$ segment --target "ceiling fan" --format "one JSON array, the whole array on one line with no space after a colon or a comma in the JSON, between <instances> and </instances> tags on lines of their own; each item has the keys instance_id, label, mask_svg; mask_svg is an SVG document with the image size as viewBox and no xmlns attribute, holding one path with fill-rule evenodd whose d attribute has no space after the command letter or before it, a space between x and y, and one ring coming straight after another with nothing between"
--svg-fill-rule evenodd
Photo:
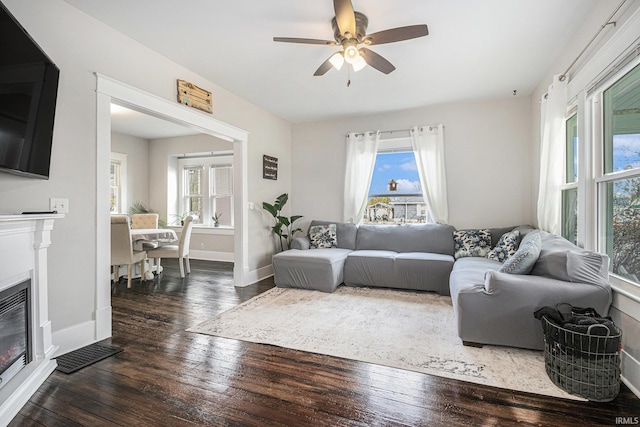
<instances>
[{"instance_id":1,"label":"ceiling fan","mask_svg":"<svg viewBox=\"0 0 640 427\"><path fill-rule=\"evenodd\" d=\"M361 45L367 46L391 43L421 37L428 35L428 28L426 24L414 25L390 29L370 34L366 34L368 19L364 14L354 11L351 0L334 0L335 17L331 20L331 24L334 31L334 40L326 40L303 38L273 37L274 42L281 42L337 46L341 46L342 50L331 55L315 72L313 76L322 76L332 68L340 69L345 62L352 65L353 69L357 71L368 65L383 73L388 74L395 70L395 66L379 54Z\"/></svg>"}]
</instances>

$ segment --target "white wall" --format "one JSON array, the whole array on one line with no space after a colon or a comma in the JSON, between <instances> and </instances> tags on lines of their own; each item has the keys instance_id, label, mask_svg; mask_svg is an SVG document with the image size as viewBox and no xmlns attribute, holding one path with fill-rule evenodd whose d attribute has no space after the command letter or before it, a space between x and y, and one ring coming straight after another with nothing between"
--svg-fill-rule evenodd
<instances>
[{"instance_id":1,"label":"white wall","mask_svg":"<svg viewBox=\"0 0 640 427\"><path fill-rule=\"evenodd\" d=\"M16 177L6 174L0 174L0 212L19 212L27 210L47 210L49 197L69 198L70 213L54 227L49 255L49 307L55 338L75 336L74 346L86 345L93 337L93 322L96 296L94 279L100 272L96 272L96 106L97 100L95 71L174 102L176 95L176 79L184 79L213 92L214 117L248 131L249 200L271 199L275 195L290 190L290 168L291 124L245 101L97 21L60 0L2 0L7 7L61 70L50 178L46 181ZM248 270L258 272L270 263L271 248L268 231L261 215L249 214ZM261 178L262 153L280 157L280 180L265 183ZM65 350L65 342L56 342Z\"/></svg>"},{"instance_id":2,"label":"white wall","mask_svg":"<svg viewBox=\"0 0 640 427\"><path fill-rule=\"evenodd\" d=\"M111 151L127 155L127 198L124 212L128 214L130 205L136 202L142 202L146 206L151 208L149 194L150 189L149 182L149 140L115 132L111 132Z\"/></svg>"},{"instance_id":3,"label":"white wall","mask_svg":"<svg viewBox=\"0 0 640 427\"><path fill-rule=\"evenodd\" d=\"M458 228L505 226L531 223L531 172L530 168L531 132L530 128L531 104L528 97L514 97L498 100L449 104L391 113L312 123L293 125L293 171L291 203L293 213L305 216L303 223L308 223L311 219L342 220L345 161L345 135L349 132L408 129L413 126L444 124L450 223Z\"/></svg>"}]
</instances>

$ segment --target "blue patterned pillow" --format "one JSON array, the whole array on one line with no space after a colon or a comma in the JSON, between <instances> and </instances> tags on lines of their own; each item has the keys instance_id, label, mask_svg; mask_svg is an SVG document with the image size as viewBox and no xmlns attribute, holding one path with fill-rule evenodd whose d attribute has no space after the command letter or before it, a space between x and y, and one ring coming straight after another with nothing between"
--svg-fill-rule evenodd
<instances>
[{"instance_id":1,"label":"blue patterned pillow","mask_svg":"<svg viewBox=\"0 0 640 427\"><path fill-rule=\"evenodd\" d=\"M309 230L310 248L314 249L327 248L337 248L337 241L336 224L330 224L326 225L319 225L311 226Z\"/></svg>"},{"instance_id":2,"label":"blue patterned pillow","mask_svg":"<svg viewBox=\"0 0 640 427\"><path fill-rule=\"evenodd\" d=\"M454 255L455 259L466 257L486 257L491 248L491 237L490 230L486 229L481 229L479 230L463 230L455 231L454 234L455 254Z\"/></svg>"},{"instance_id":3,"label":"blue patterned pillow","mask_svg":"<svg viewBox=\"0 0 640 427\"><path fill-rule=\"evenodd\" d=\"M499 270L499 272L524 275L530 273L539 257L541 250L541 238L539 232L532 231L525 238L516 253L505 262Z\"/></svg>"},{"instance_id":4,"label":"blue patterned pillow","mask_svg":"<svg viewBox=\"0 0 640 427\"><path fill-rule=\"evenodd\" d=\"M515 254L518 248L518 239L520 234L520 230L513 230L502 235L499 240L495 247L489 252L487 257L496 261L502 262L502 263Z\"/></svg>"}]
</instances>

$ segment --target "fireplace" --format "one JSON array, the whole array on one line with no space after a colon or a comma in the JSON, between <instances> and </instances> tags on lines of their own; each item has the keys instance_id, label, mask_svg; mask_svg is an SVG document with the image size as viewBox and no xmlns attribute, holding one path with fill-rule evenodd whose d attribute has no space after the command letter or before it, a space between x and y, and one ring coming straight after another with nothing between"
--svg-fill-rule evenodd
<instances>
[{"instance_id":1,"label":"fireplace","mask_svg":"<svg viewBox=\"0 0 640 427\"><path fill-rule=\"evenodd\" d=\"M0 389L31 361L31 341L30 288L31 280L28 279L0 292Z\"/></svg>"},{"instance_id":2,"label":"fireplace","mask_svg":"<svg viewBox=\"0 0 640 427\"><path fill-rule=\"evenodd\" d=\"M53 344L51 326L48 314L48 284L47 251L51 243L51 234L55 220L64 218L64 215L52 214L36 214L32 215L0 215L0 426L8 425L20 410L54 370L56 366L53 356L58 347Z\"/></svg>"}]
</instances>

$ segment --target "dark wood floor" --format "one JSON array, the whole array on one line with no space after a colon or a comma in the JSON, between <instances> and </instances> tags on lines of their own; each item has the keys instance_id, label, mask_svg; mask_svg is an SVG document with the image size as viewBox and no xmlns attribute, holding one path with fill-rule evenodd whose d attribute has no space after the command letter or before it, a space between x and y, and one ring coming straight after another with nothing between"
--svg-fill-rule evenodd
<instances>
[{"instance_id":1,"label":"dark wood floor","mask_svg":"<svg viewBox=\"0 0 640 427\"><path fill-rule=\"evenodd\" d=\"M270 426L504 426L517 425L554 426L581 426L616 425L616 417L640 417L640 401L625 386L614 402L602 404L563 400L488 387L349 360L186 332L187 328L231 308L272 287L271 279L246 288L233 288L230 265L198 261L192 261L192 273L187 279L181 280L176 264L167 259L161 281L134 284L127 290L125 282L112 286L113 338L107 341L124 348L123 352L70 375L54 372L14 419L10 426L184 426L207 425Z\"/></svg>"}]
</instances>

